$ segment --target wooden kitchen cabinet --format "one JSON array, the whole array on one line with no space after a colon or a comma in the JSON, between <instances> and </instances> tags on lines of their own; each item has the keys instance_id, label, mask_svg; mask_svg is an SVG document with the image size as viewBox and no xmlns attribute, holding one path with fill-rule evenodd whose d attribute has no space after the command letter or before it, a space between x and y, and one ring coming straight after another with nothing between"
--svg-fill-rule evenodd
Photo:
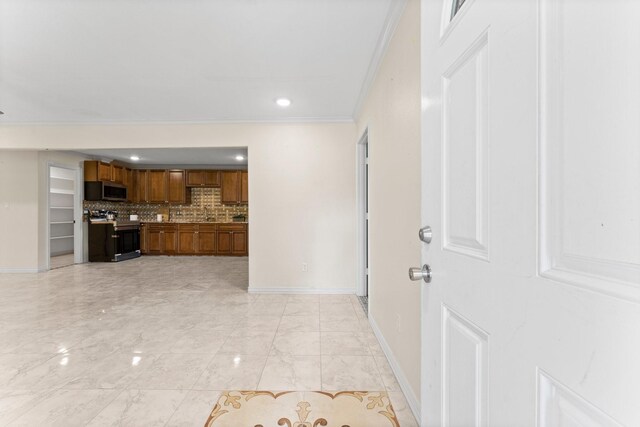
<instances>
[{"instance_id":1,"label":"wooden kitchen cabinet","mask_svg":"<svg viewBox=\"0 0 640 427\"><path fill-rule=\"evenodd\" d=\"M241 171L241 178L240 199L240 203L243 204L248 204L248 172L246 171Z\"/></svg>"},{"instance_id":2,"label":"wooden kitchen cabinet","mask_svg":"<svg viewBox=\"0 0 640 427\"><path fill-rule=\"evenodd\" d=\"M248 171L221 171L221 185L222 189L221 194L221 203L226 204L244 204L248 203Z\"/></svg>"},{"instance_id":3,"label":"wooden kitchen cabinet","mask_svg":"<svg viewBox=\"0 0 640 427\"><path fill-rule=\"evenodd\" d=\"M246 256L248 252L248 241L247 224L241 223L227 223L221 224L205 223L192 223L170 224L151 223L144 224L141 230L141 241L145 241L145 254L156 255L211 255L234 256Z\"/></svg>"},{"instance_id":4,"label":"wooden kitchen cabinet","mask_svg":"<svg viewBox=\"0 0 640 427\"><path fill-rule=\"evenodd\" d=\"M173 224L147 224L147 246L149 254L162 255L170 255L178 252L178 240L177 242L178 233L177 226Z\"/></svg>"},{"instance_id":5,"label":"wooden kitchen cabinet","mask_svg":"<svg viewBox=\"0 0 640 427\"><path fill-rule=\"evenodd\" d=\"M148 177L148 170L133 170L133 178L132 201L135 203L147 203L148 201L147 189Z\"/></svg>"},{"instance_id":6,"label":"wooden kitchen cabinet","mask_svg":"<svg viewBox=\"0 0 640 427\"><path fill-rule=\"evenodd\" d=\"M243 256L248 254L247 224L218 224L217 235L217 248L216 253L219 255L230 255Z\"/></svg>"},{"instance_id":7,"label":"wooden kitchen cabinet","mask_svg":"<svg viewBox=\"0 0 640 427\"><path fill-rule=\"evenodd\" d=\"M147 173L147 202L152 203L163 203L168 202L167 197L167 170L149 170Z\"/></svg>"},{"instance_id":8,"label":"wooden kitchen cabinet","mask_svg":"<svg viewBox=\"0 0 640 427\"><path fill-rule=\"evenodd\" d=\"M178 224L178 254L193 254L197 251L198 229L198 225L192 224Z\"/></svg>"},{"instance_id":9,"label":"wooden kitchen cabinet","mask_svg":"<svg viewBox=\"0 0 640 427\"><path fill-rule=\"evenodd\" d=\"M138 193L138 202L184 204L188 203L190 193L188 193L185 184L185 170L146 170L144 176L140 170L137 187ZM147 194L145 198L141 197L143 193Z\"/></svg>"},{"instance_id":10,"label":"wooden kitchen cabinet","mask_svg":"<svg viewBox=\"0 0 640 427\"><path fill-rule=\"evenodd\" d=\"M141 224L140 227L140 250L141 254L147 254L148 252L148 235L147 237L148 226L145 224Z\"/></svg>"},{"instance_id":11,"label":"wooden kitchen cabinet","mask_svg":"<svg viewBox=\"0 0 640 427\"><path fill-rule=\"evenodd\" d=\"M186 170L186 187L203 187L207 188L212 187L220 187L220 172L215 170Z\"/></svg>"},{"instance_id":12,"label":"wooden kitchen cabinet","mask_svg":"<svg viewBox=\"0 0 640 427\"><path fill-rule=\"evenodd\" d=\"M216 254L216 226L212 224L200 224L198 229L197 250L197 254Z\"/></svg>"},{"instance_id":13,"label":"wooden kitchen cabinet","mask_svg":"<svg viewBox=\"0 0 640 427\"><path fill-rule=\"evenodd\" d=\"M187 192L185 182L185 170L168 170L167 173L167 199L168 203L183 204L187 203Z\"/></svg>"},{"instance_id":14,"label":"wooden kitchen cabinet","mask_svg":"<svg viewBox=\"0 0 640 427\"><path fill-rule=\"evenodd\" d=\"M122 171L125 167L95 160L84 161L84 181L99 181L123 183L123 178ZM114 173L115 169L117 169L118 173Z\"/></svg>"},{"instance_id":15,"label":"wooden kitchen cabinet","mask_svg":"<svg viewBox=\"0 0 640 427\"><path fill-rule=\"evenodd\" d=\"M125 167L120 165L112 164L111 165L111 181L116 183L123 184L125 183Z\"/></svg>"}]
</instances>

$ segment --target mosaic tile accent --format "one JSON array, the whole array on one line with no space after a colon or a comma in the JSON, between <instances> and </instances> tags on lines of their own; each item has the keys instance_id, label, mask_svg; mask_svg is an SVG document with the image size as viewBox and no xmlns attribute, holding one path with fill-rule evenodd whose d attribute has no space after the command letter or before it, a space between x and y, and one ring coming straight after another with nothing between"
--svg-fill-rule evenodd
<instances>
[{"instance_id":1,"label":"mosaic tile accent","mask_svg":"<svg viewBox=\"0 0 640 427\"><path fill-rule=\"evenodd\" d=\"M235 215L245 215L248 219L248 206L221 205L221 188L193 188L186 191L191 191L191 203L187 205L173 205L138 203L119 203L104 201L84 201L84 209L95 210L108 210L118 212L119 218L126 218L132 214L137 214L141 222L151 222L156 220L156 214L168 212L169 222L232 222Z\"/></svg>"},{"instance_id":2,"label":"mosaic tile accent","mask_svg":"<svg viewBox=\"0 0 640 427\"><path fill-rule=\"evenodd\" d=\"M401 427L386 392L344 391L335 393L323 392L307 392L237 391L227 391L222 394L205 423L205 427L253 425L258 426L304 426L308 427L325 426L344 426L359 427L380 426Z\"/></svg>"}]
</instances>

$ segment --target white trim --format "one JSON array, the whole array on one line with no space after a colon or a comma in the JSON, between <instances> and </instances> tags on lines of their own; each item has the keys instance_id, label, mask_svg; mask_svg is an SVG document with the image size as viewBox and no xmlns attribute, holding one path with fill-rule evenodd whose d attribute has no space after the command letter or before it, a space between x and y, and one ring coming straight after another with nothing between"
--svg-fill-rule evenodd
<instances>
[{"instance_id":1,"label":"white trim","mask_svg":"<svg viewBox=\"0 0 640 427\"><path fill-rule=\"evenodd\" d=\"M0 274L19 273L39 273L47 271L45 268L0 268Z\"/></svg>"},{"instance_id":2,"label":"white trim","mask_svg":"<svg viewBox=\"0 0 640 427\"><path fill-rule=\"evenodd\" d=\"M271 287L261 287L249 286L248 291L249 293L260 294L311 294L309 295L318 294L329 294L327 295L336 294L355 294L355 288L291 288L283 287L279 288Z\"/></svg>"},{"instance_id":3,"label":"white trim","mask_svg":"<svg viewBox=\"0 0 640 427\"><path fill-rule=\"evenodd\" d=\"M253 118L239 119L222 119L218 120L214 119L208 120L160 121L155 120L145 121L136 120L128 121L94 121L80 122L76 121L42 122L37 122L27 121L2 123L3 126L13 126L17 127L26 126L115 126L150 125L154 126L159 125L207 125L230 124L301 124L309 123L311 124L320 123L354 123L354 118L347 116L329 116L325 117L287 117L264 119Z\"/></svg>"},{"instance_id":4,"label":"white trim","mask_svg":"<svg viewBox=\"0 0 640 427\"><path fill-rule=\"evenodd\" d=\"M366 258L368 251L365 243L369 239L365 236L366 228L366 223L365 214L368 218L367 207L367 196L365 192L367 187L366 166L365 162L367 158L365 145L368 145L368 128L367 127L358 141L356 148L357 153L356 178L357 185L356 194L356 208L357 240L356 244L357 250L356 276L357 280L356 295L361 296L367 295L366 284L366 277L367 273L366 262Z\"/></svg>"},{"instance_id":5,"label":"white trim","mask_svg":"<svg viewBox=\"0 0 640 427\"><path fill-rule=\"evenodd\" d=\"M394 34L408 0L395 0L391 3L383 30L378 40L375 50L368 68L366 76L361 87L353 113L353 117L357 118L363 106L364 102L377 75L379 69L391 40Z\"/></svg>"},{"instance_id":6,"label":"white trim","mask_svg":"<svg viewBox=\"0 0 640 427\"><path fill-rule=\"evenodd\" d=\"M377 325L373 317L370 312L368 317L371 327L383 351L396 378L416 420L421 420L421 403L410 386L406 377L398 362L394 356L393 352L384 337L381 331Z\"/></svg>"}]
</instances>

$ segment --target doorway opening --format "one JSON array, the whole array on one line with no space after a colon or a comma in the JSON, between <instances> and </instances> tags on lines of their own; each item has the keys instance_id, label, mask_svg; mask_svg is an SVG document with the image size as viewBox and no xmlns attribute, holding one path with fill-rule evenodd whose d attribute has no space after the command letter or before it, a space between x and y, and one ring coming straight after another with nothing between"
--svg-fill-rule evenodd
<instances>
[{"instance_id":1,"label":"doorway opening","mask_svg":"<svg viewBox=\"0 0 640 427\"><path fill-rule=\"evenodd\" d=\"M369 218L369 161L368 130L366 130L360 139L357 146L358 167L357 188L358 212L358 295L366 313L368 313L369 281Z\"/></svg>"},{"instance_id":2,"label":"doorway opening","mask_svg":"<svg viewBox=\"0 0 640 427\"><path fill-rule=\"evenodd\" d=\"M79 198L77 190L78 170L49 165L49 192L48 196L49 204L49 225L49 269L59 268L75 264L82 255L80 250L81 246L76 243L81 241L81 234L76 229L76 208Z\"/></svg>"}]
</instances>

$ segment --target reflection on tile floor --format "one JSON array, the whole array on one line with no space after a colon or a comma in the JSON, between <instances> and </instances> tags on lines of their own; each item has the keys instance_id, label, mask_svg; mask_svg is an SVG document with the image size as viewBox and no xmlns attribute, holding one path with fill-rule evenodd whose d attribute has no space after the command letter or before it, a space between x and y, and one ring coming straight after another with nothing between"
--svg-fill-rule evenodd
<instances>
[{"instance_id":1,"label":"reflection on tile floor","mask_svg":"<svg viewBox=\"0 0 640 427\"><path fill-rule=\"evenodd\" d=\"M387 391L402 425L416 425L404 398L356 297L348 295L260 295L247 293L247 258L199 257L143 257L125 262L76 265L38 274L0 274L0 425L95 426L202 426L222 390L253 390L328 391L351 390Z\"/></svg>"}]
</instances>

